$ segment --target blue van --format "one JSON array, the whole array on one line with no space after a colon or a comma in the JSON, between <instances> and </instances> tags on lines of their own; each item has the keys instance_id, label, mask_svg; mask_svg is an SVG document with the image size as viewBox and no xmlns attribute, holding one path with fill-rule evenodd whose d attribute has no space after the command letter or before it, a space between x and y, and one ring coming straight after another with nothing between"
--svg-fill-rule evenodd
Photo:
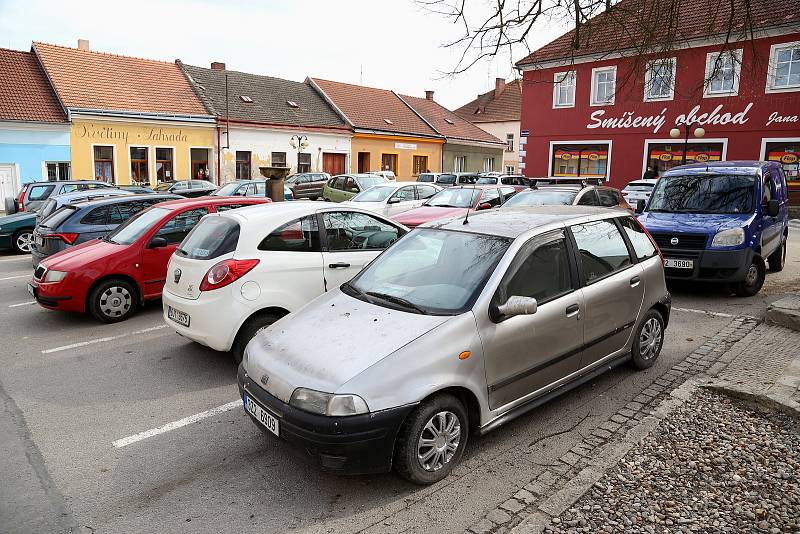
<instances>
[{"instance_id":1,"label":"blue van","mask_svg":"<svg viewBox=\"0 0 800 534\"><path fill-rule=\"evenodd\" d=\"M784 171L778 162L730 161L693 164L674 168L664 173L655 186L646 206L639 205L636 211L642 211L638 218L662 250L666 278L710 282L727 283L734 294L744 297L756 295L764 283L767 267L772 271L780 271L784 268L788 230L788 195Z\"/></svg>"}]
</instances>

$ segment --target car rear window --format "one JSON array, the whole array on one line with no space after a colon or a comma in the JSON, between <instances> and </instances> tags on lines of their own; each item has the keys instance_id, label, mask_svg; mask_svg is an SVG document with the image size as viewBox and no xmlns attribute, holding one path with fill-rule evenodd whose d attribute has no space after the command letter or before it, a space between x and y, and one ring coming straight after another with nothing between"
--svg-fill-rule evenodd
<instances>
[{"instance_id":1,"label":"car rear window","mask_svg":"<svg viewBox=\"0 0 800 534\"><path fill-rule=\"evenodd\" d=\"M226 217L209 217L202 220L195 226L176 251L177 255L191 259L208 260L233 252L237 247L240 231L240 227L238 223Z\"/></svg>"},{"instance_id":2,"label":"car rear window","mask_svg":"<svg viewBox=\"0 0 800 534\"><path fill-rule=\"evenodd\" d=\"M28 201L39 201L48 198L55 187L55 185L39 185L30 187L30 192L28 196Z\"/></svg>"},{"instance_id":3,"label":"car rear window","mask_svg":"<svg viewBox=\"0 0 800 534\"><path fill-rule=\"evenodd\" d=\"M58 227L63 223L78 209L77 206L67 205L60 208L43 220L39 225L47 228L54 229Z\"/></svg>"}]
</instances>

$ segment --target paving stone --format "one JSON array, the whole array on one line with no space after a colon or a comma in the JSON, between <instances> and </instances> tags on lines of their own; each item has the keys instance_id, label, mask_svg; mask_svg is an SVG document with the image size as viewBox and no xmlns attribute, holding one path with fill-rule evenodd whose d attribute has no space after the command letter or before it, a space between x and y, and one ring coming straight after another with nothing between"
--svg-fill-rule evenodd
<instances>
[{"instance_id":1,"label":"paving stone","mask_svg":"<svg viewBox=\"0 0 800 534\"><path fill-rule=\"evenodd\" d=\"M488 513L485 517L494 523L499 524L504 524L511 520L511 516L503 510L496 508Z\"/></svg>"},{"instance_id":2,"label":"paving stone","mask_svg":"<svg viewBox=\"0 0 800 534\"><path fill-rule=\"evenodd\" d=\"M495 524L489 520L484 518L476 524L469 529L476 534L485 534L491 532L495 528Z\"/></svg>"},{"instance_id":3,"label":"paving stone","mask_svg":"<svg viewBox=\"0 0 800 534\"><path fill-rule=\"evenodd\" d=\"M501 504L500 507L514 514L515 514L524 509L525 505L519 501L515 499L509 499Z\"/></svg>"},{"instance_id":4,"label":"paving stone","mask_svg":"<svg viewBox=\"0 0 800 534\"><path fill-rule=\"evenodd\" d=\"M516 493L514 494L514 498L528 505L534 504L538 500L536 496L531 492L525 489L521 489Z\"/></svg>"}]
</instances>

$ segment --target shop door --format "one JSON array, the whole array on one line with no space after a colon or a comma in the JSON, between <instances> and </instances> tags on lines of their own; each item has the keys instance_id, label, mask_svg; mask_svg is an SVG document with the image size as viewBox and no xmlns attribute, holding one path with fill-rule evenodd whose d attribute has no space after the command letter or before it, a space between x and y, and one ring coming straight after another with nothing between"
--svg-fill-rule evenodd
<instances>
[{"instance_id":1,"label":"shop door","mask_svg":"<svg viewBox=\"0 0 800 534\"><path fill-rule=\"evenodd\" d=\"M358 152L358 173L366 173L370 172L370 152Z\"/></svg>"},{"instance_id":2,"label":"shop door","mask_svg":"<svg viewBox=\"0 0 800 534\"><path fill-rule=\"evenodd\" d=\"M337 175L345 173L345 154L323 153L323 171L331 175Z\"/></svg>"}]
</instances>

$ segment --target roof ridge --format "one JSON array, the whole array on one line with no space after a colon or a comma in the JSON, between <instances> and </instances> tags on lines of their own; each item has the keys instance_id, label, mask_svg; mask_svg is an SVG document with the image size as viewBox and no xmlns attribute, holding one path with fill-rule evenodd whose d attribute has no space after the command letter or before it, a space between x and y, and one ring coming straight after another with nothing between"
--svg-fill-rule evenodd
<instances>
[{"instance_id":1,"label":"roof ridge","mask_svg":"<svg viewBox=\"0 0 800 534\"><path fill-rule=\"evenodd\" d=\"M393 90L370 86L337 81L311 77L314 80L324 82L332 83L354 87L359 87L359 88L376 90L396 94Z\"/></svg>"},{"instance_id":2,"label":"roof ridge","mask_svg":"<svg viewBox=\"0 0 800 534\"><path fill-rule=\"evenodd\" d=\"M283 82L290 82L299 85L305 85L305 82L263 74L252 73L243 71L227 69L214 69L195 65L185 64L182 65L193 68L201 69L205 71L231 73L243 75L282 81Z\"/></svg>"},{"instance_id":3,"label":"roof ridge","mask_svg":"<svg viewBox=\"0 0 800 534\"><path fill-rule=\"evenodd\" d=\"M31 55L31 51L12 49L10 48L0 47L0 51L12 52L20 54L24 54Z\"/></svg>"},{"instance_id":4,"label":"roof ridge","mask_svg":"<svg viewBox=\"0 0 800 534\"><path fill-rule=\"evenodd\" d=\"M92 50L84 50L67 46L37 41L33 41L31 45L41 45L68 50L75 52L94 54L98 55L130 59L152 63L177 66L174 62L140 57L121 54L117 54L109 52L104 52Z\"/></svg>"}]
</instances>

